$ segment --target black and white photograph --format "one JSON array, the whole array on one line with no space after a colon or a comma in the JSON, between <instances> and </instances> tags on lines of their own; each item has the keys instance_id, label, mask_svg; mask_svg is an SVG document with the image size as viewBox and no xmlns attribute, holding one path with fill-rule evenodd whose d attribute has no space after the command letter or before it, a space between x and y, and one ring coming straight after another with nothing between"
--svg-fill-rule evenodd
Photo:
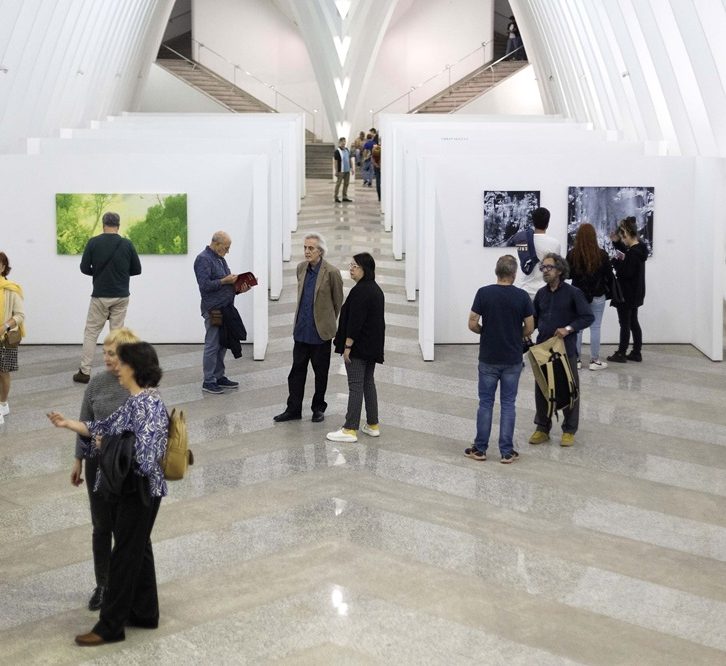
<instances>
[{"instance_id":1,"label":"black and white photograph","mask_svg":"<svg viewBox=\"0 0 726 666\"><path fill-rule=\"evenodd\" d=\"M531 212L540 206L540 191L484 191L483 197L484 211L483 217L484 223L483 243L484 247L499 247L506 246L509 239L519 231L529 226Z\"/></svg>"},{"instance_id":2,"label":"black and white photograph","mask_svg":"<svg viewBox=\"0 0 726 666\"><path fill-rule=\"evenodd\" d=\"M592 224L595 228L600 246L612 255L613 250L610 234L616 230L619 221L630 216L635 217L639 236L648 248L649 257L653 255L654 191L654 187L568 187L568 250L572 250L575 236L580 225L585 222Z\"/></svg>"}]
</instances>

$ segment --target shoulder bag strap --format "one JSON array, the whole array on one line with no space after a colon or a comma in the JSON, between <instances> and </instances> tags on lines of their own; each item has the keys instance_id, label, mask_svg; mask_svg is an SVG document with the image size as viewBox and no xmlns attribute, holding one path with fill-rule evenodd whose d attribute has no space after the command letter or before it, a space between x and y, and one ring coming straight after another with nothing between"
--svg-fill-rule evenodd
<instances>
[{"instance_id":1,"label":"shoulder bag strap","mask_svg":"<svg viewBox=\"0 0 726 666\"><path fill-rule=\"evenodd\" d=\"M98 270L94 270L93 279L94 283L96 278L100 276L109 264L115 255L121 244L124 238L119 235L118 240L110 256L106 260L99 268Z\"/></svg>"}]
</instances>

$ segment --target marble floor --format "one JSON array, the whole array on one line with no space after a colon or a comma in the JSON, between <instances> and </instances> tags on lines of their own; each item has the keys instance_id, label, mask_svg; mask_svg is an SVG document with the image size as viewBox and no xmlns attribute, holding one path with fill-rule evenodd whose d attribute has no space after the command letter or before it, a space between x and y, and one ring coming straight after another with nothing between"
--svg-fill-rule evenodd
<instances>
[{"instance_id":1,"label":"marble floor","mask_svg":"<svg viewBox=\"0 0 726 666\"><path fill-rule=\"evenodd\" d=\"M645 347L644 363L582 373L582 417L576 447L528 446L533 414L533 381L525 371L518 400L517 444L522 457L515 465L500 465L496 454L483 464L462 456L475 430L477 346L438 346L435 363L423 363L416 342L416 304L405 301L402 263L392 260L389 235L383 233L374 191L355 186L353 204L333 206L330 182L310 181L281 301L271 304L271 340L265 362L229 360L229 375L243 383L238 393L211 397L200 392L201 346L159 345L165 375L162 388L166 403L186 410L196 463L187 479L172 484L154 531L162 617L158 631L128 629L126 642L97 648L76 648L72 636L91 628L95 616L85 608L93 583L87 496L69 484L74 442L67 432L51 429L44 415L51 408L77 413L84 388L69 381L80 355L78 346L23 347L11 394L11 412L0 432L0 658L1 664L445 664L725 664L726 648L726 365L712 363L686 345ZM292 346L291 327L295 306L294 265L302 257L302 231L320 230L328 239L330 259L343 269L354 251L370 250L379 262L378 278L387 295L387 362L376 370L383 436L349 445L326 442L325 433L341 425L348 391L339 357L332 360L326 421L273 424L272 416L283 409ZM144 322L128 322L142 334Z\"/></svg>"}]
</instances>

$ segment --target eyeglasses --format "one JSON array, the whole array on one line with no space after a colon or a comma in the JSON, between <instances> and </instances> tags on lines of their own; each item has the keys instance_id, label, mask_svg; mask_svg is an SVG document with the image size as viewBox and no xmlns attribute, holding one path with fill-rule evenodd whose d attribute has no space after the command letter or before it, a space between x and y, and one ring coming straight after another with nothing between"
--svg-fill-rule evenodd
<instances>
[{"instance_id":1,"label":"eyeglasses","mask_svg":"<svg viewBox=\"0 0 726 666\"><path fill-rule=\"evenodd\" d=\"M544 272L556 269L556 265L547 265L541 264L539 268L540 272Z\"/></svg>"}]
</instances>

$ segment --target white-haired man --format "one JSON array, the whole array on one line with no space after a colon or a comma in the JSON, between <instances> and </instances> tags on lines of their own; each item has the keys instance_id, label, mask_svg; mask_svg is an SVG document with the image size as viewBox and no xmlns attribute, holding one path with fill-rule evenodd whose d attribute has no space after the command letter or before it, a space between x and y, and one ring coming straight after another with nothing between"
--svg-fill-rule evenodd
<instances>
[{"instance_id":1,"label":"white-haired man","mask_svg":"<svg viewBox=\"0 0 726 666\"><path fill-rule=\"evenodd\" d=\"M324 238L319 234L310 232L304 239L305 260L297 265L298 299L293 335L294 339L293 364L288 377L289 394L285 411L275 416L273 421L280 422L301 419L304 393L308 363L312 365L315 376L315 389L311 406L313 422L322 422L327 405L325 401L331 353L331 341L336 332L336 323L343 301L343 284L340 270L325 260L327 248Z\"/></svg>"}]
</instances>

